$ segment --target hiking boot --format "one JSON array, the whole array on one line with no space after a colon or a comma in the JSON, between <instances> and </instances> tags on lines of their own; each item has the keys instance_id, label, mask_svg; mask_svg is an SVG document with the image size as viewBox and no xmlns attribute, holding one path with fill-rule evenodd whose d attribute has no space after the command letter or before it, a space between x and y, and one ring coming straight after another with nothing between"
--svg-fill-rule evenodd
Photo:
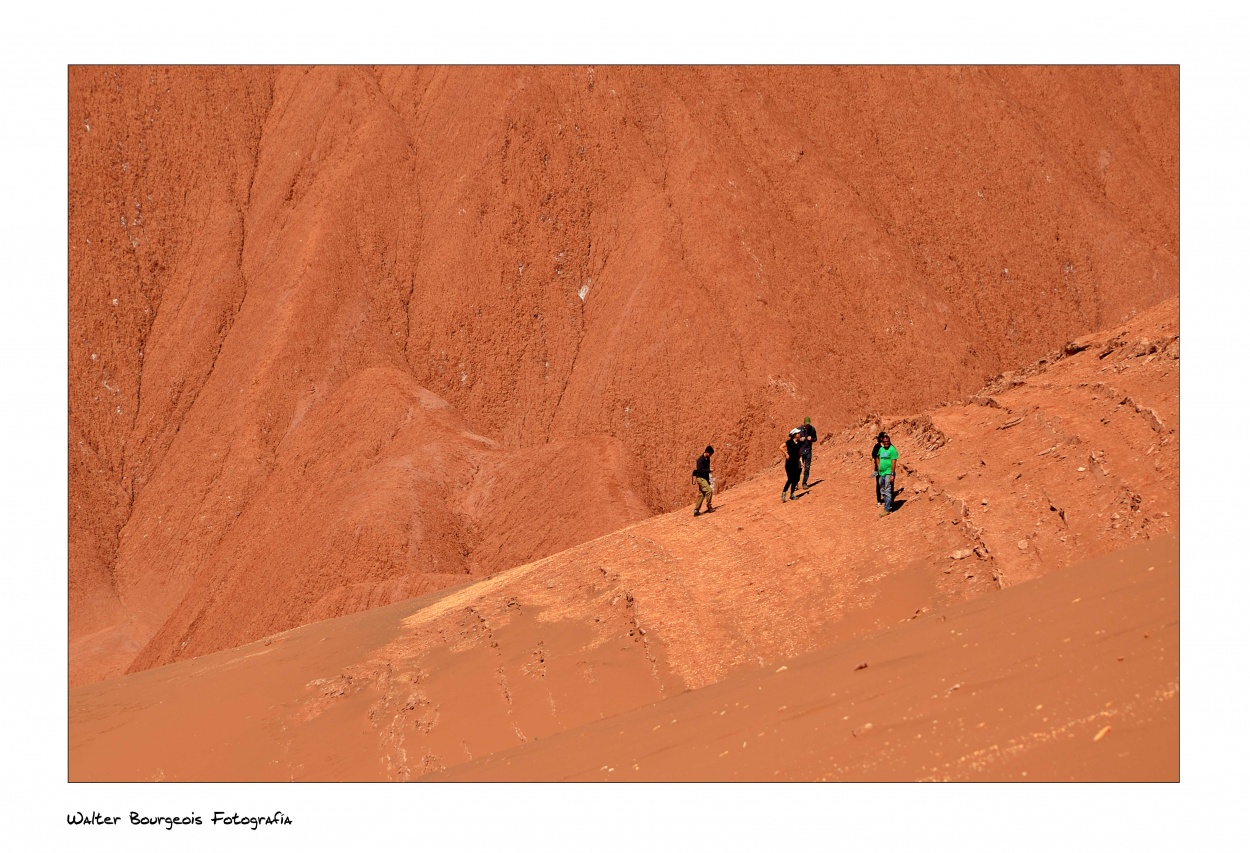
<instances>
[{"instance_id":1,"label":"hiking boot","mask_svg":"<svg viewBox=\"0 0 1250 853\"><path fill-rule=\"evenodd\" d=\"M781 496L781 499L783 503L787 501L787 496L784 490Z\"/></svg>"},{"instance_id":2,"label":"hiking boot","mask_svg":"<svg viewBox=\"0 0 1250 853\"><path fill-rule=\"evenodd\" d=\"M880 513L878 517L884 517L891 513L889 513L889 511L883 509Z\"/></svg>"},{"instance_id":3,"label":"hiking boot","mask_svg":"<svg viewBox=\"0 0 1250 853\"><path fill-rule=\"evenodd\" d=\"M699 509L695 509L693 513L694 517L698 517L701 513Z\"/></svg>"},{"instance_id":4,"label":"hiking boot","mask_svg":"<svg viewBox=\"0 0 1250 853\"><path fill-rule=\"evenodd\" d=\"M704 511L706 513L710 513L714 511L714 507L713 507L709 505Z\"/></svg>"}]
</instances>

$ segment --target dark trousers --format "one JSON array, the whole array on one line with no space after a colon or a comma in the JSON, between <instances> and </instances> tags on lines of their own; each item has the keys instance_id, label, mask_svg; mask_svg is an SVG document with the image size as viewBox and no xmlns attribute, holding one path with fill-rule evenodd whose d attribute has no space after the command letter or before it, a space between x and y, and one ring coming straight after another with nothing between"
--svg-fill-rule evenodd
<instances>
[{"instance_id":1,"label":"dark trousers","mask_svg":"<svg viewBox=\"0 0 1250 853\"><path fill-rule=\"evenodd\" d=\"M786 483L783 487L783 494L788 490L792 496L797 487L801 476L801 468L800 464L797 460L793 462L788 461L784 464L787 477Z\"/></svg>"},{"instance_id":2,"label":"dark trousers","mask_svg":"<svg viewBox=\"0 0 1250 853\"><path fill-rule=\"evenodd\" d=\"M805 487L808 481L811 463L811 453L807 453L801 454L802 474L802 483Z\"/></svg>"}]
</instances>

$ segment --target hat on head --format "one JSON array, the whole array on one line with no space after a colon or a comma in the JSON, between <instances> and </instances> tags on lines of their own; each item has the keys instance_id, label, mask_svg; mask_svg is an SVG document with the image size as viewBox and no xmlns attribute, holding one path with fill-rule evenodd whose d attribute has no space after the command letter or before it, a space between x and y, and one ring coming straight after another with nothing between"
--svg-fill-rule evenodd
<instances>
[{"instance_id":1,"label":"hat on head","mask_svg":"<svg viewBox=\"0 0 1250 853\"><path fill-rule=\"evenodd\" d=\"M798 434L801 431L797 428L795 428L791 430L789 434L792 435Z\"/></svg>"},{"instance_id":2,"label":"hat on head","mask_svg":"<svg viewBox=\"0 0 1250 853\"><path fill-rule=\"evenodd\" d=\"M713 446L709 445L705 448L705 453L709 454L713 454L714 450Z\"/></svg>"},{"instance_id":3,"label":"hat on head","mask_svg":"<svg viewBox=\"0 0 1250 853\"><path fill-rule=\"evenodd\" d=\"M804 420L804 424L810 424L811 422L811 418L809 417L805 417Z\"/></svg>"},{"instance_id":4,"label":"hat on head","mask_svg":"<svg viewBox=\"0 0 1250 853\"><path fill-rule=\"evenodd\" d=\"M878 433L877 438L879 440L883 438L887 437L887 434L883 431Z\"/></svg>"}]
</instances>

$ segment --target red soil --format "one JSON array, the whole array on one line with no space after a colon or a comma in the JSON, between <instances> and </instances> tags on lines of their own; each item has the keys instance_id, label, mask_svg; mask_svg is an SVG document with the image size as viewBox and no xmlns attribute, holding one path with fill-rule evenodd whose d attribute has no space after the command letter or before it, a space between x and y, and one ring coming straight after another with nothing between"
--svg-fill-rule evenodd
<instances>
[{"instance_id":1,"label":"red soil","mask_svg":"<svg viewBox=\"0 0 1250 853\"><path fill-rule=\"evenodd\" d=\"M719 478L744 504L710 517L694 542L721 566L717 574L657 576L654 599L634 577L687 557L627 531L600 542L619 577L578 574L582 597L634 590L668 663L626 656L655 699L670 681L706 685L749 663L811 651L859 608L855 590L899 553L932 608L1170 528L1175 530L1175 397L1138 391L1135 368L1103 375L1133 344L1051 389L1003 380L988 395L1023 419L1001 432L995 405L948 407L897 425L905 461L925 484L930 526L883 538L887 556L863 552L877 529L853 524L851 567L832 579L806 560L843 553L792 533L752 476L771 463L780 432L806 414L834 434L872 412L917 412L976 391L986 379L1178 294L1178 77L1176 68L90 68L69 71L70 682L78 686L242 645L310 622L385 606L558 553L685 503L694 455L714 440ZM848 507L867 491L860 460L866 427L819 448L830 479L793 508ZM972 579L928 576L950 546L988 547ZM606 636L638 615L624 597L573 633ZM550 593L527 605L553 617L574 605ZM1087 410L1104 412L1106 425L1070 421ZM394 776L425 768L391 757ZM1039 474L1063 461L1065 479ZM759 517L734 518L759 499Z\"/></svg>"},{"instance_id":2,"label":"red soil","mask_svg":"<svg viewBox=\"0 0 1250 853\"><path fill-rule=\"evenodd\" d=\"M963 402L916 414L888 415L824 438L814 453L814 485L792 504L777 500L783 474L769 469L720 494L716 513L697 519L681 508L460 588L288 631L255 643L70 691L70 778L76 780L400 780L404 779L889 780L935 779L1170 780L1179 779L1178 418L1179 356L1176 300L1170 300L1114 331L1082 337L1029 368L1001 376ZM888 428L900 449L902 505L881 518L869 493L867 452L879 427Z\"/></svg>"}]
</instances>

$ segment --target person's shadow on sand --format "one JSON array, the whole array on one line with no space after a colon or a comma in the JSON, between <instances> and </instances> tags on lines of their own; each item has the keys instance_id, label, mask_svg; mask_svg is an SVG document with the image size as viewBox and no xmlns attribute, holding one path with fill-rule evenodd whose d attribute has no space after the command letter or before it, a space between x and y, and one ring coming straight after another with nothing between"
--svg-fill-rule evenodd
<instances>
[{"instance_id":1,"label":"person's shadow on sand","mask_svg":"<svg viewBox=\"0 0 1250 853\"><path fill-rule=\"evenodd\" d=\"M823 482L823 478L817 479L808 483L807 486L803 487L805 490L813 487Z\"/></svg>"}]
</instances>

